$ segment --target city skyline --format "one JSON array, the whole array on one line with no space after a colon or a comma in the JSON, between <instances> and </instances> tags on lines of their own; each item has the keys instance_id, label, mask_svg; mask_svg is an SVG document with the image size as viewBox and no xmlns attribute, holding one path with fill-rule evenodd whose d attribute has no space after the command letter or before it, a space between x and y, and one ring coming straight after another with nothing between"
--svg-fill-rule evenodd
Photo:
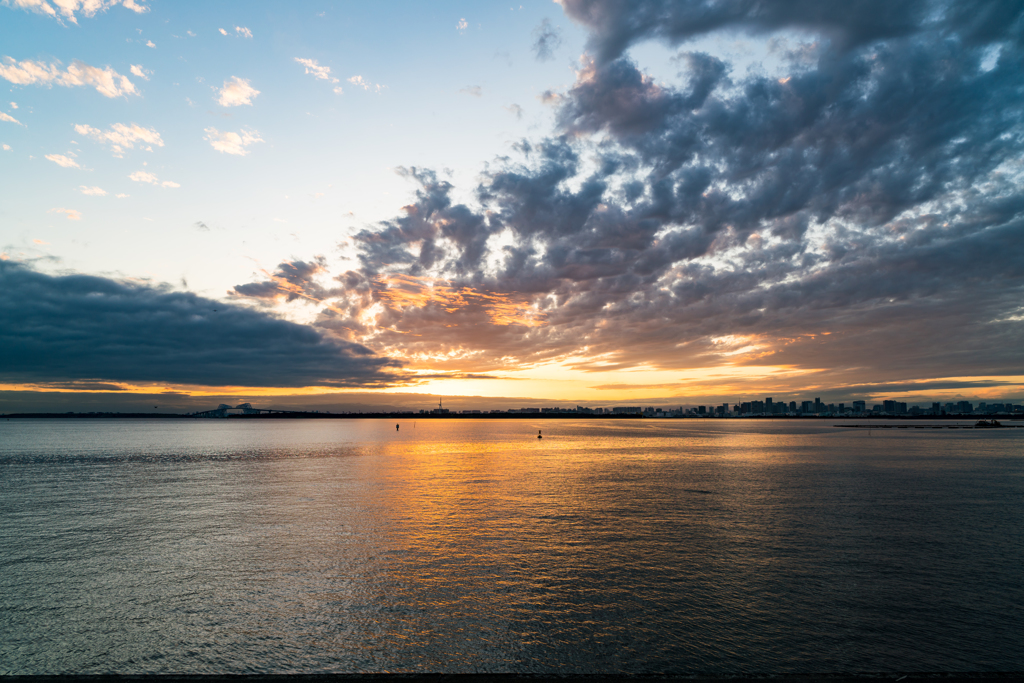
<instances>
[{"instance_id":1,"label":"city skyline","mask_svg":"<svg viewBox=\"0 0 1024 683\"><path fill-rule=\"evenodd\" d=\"M0 413L38 406L202 405L219 402L318 406L411 404L439 393L457 402L617 405L711 405L745 396L822 396L828 402L1021 403L1024 391L1020 344L1024 336L1024 89L1024 10L1010 2L820 3L812 14L780 1L753 13L728 3L584 0L489 6L452 2L382 8L341 3L177 5L158 1L4 0L0 5L0 173Z\"/></svg>"}]
</instances>

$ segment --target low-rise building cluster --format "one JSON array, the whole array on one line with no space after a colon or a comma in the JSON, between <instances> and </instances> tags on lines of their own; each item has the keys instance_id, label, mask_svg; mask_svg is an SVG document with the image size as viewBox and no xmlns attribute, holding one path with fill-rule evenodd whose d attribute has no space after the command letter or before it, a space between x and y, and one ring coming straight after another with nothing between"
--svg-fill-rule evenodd
<instances>
[{"instance_id":1,"label":"low-rise building cluster","mask_svg":"<svg viewBox=\"0 0 1024 683\"><path fill-rule=\"evenodd\" d=\"M697 406L690 408L667 409L650 407L644 408L642 412L645 417L752 417L775 416L842 416L861 417L884 416L1008 415L1024 412L1024 406L1010 403L991 403L981 402L976 405L969 401L949 402L945 403L935 402L925 406L915 405L908 406L906 402L887 400L869 406L866 401L858 400L847 403L823 403L820 398L801 401L775 401L770 396L762 400L722 404L717 406Z\"/></svg>"},{"instance_id":2,"label":"low-rise building cluster","mask_svg":"<svg viewBox=\"0 0 1024 683\"><path fill-rule=\"evenodd\" d=\"M431 410L420 410L419 414L449 415L546 414L629 415L658 418L705 418L710 417L821 416L826 417L923 416L972 415L1010 415L1024 412L1024 405L980 402L976 405L969 401L940 403L936 402L923 406L892 400L870 405L865 401L858 400L847 403L823 403L820 397L802 401L774 401L772 397L763 399L732 403L724 403L715 406L701 405L689 407L658 407L626 406L590 408L578 405L574 408L554 407L525 407L502 410L453 410L438 408Z\"/></svg>"}]
</instances>

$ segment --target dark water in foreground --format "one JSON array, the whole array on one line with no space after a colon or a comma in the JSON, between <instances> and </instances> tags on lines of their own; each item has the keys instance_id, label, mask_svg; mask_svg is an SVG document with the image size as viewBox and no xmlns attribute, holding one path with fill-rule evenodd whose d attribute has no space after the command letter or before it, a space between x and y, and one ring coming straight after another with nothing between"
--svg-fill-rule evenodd
<instances>
[{"instance_id":1,"label":"dark water in foreground","mask_svg":"<svg viewBox=\"0 0 1024 683\"><path fill-rule=\"evenodd\" d=\"M403 421L399 435L388 421L212 421L13 420L0 422L0 673L389 671L620 672L980 671L1024 669L1024 431L837 430L829 423L654 421Z\"/></svg>"}]
</instances>

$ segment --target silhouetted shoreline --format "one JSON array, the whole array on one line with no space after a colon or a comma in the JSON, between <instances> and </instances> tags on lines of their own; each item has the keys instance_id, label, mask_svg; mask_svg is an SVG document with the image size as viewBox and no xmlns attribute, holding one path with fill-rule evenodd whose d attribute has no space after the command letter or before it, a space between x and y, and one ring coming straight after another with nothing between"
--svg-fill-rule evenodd
<instances>
[{"instance_id":1,"label":"silhouetted shoreline","mask_svg":"<svg viewBox=\"0 0 1024 683\"><path fill-rule=\"evenodd\" d=\"M159 674L155 675L123 674L88 675L39 675L15 676L16 680L52 683L96 683L101 680L125 683L154 680L170 683L212 683L250 681L272 683L288 681L301 681L305 683L356 683L362 681L382 683L557 683L744 683L756 681L766 683L912 683L924 682L945 683L961 683L983 681L1003 682L1024 680L1024 674L1018 672L894 673L870 673L702 674L665 675L661 674L465 674L406 674L384 673L358 674L251 674L233 675L203 674Z\"/></svg>"},{"instance_id":2,"label":"silhouetted shoreline","mask_svg":"<svg viewBox=\"0 0 1024 683\"><path fill-rule=\"evenodd\" d=\"M536 413L424 414L408 412L351 412L339 413L288 411L266 414L232 414L225 417L210 418L178 413L107 412L23 413L0 414L0 419L16 418L21 419L95 418L144 419L188 419L199 420L218 419L241 420L324 419L471 420L603 420L642 419L652 421L765 421L834 421L851 422L865 419L888 422L959 421L978 419L976 415L942 415L859 417L804 415L741 416L731 417L692 416L656 418L637 414ZM1010 416L1002 419L1015 419Z\"/></svg>"}]
</instances>

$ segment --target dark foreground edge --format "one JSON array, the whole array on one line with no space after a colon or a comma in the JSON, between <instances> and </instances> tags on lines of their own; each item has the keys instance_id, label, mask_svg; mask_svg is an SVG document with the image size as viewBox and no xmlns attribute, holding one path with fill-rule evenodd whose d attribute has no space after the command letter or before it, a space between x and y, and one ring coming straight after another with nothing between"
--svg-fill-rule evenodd
<instances>
[{"instance_id":1,"label":"dark foreground edge","mask_svg":"<svg viewBox=\"0 0 1024 683\"><path fill-rule=\"evenodd\" d=\"M34 683L142 683L155 680L165 683L457 683L814 683L997 683L1024 682L1024 672L969 672L947 673L909 672L878 674L867 673L855 674L827 673L814 674L626 675L474 674L284 674L186 675L166 674L144 675L16 675L0 676L0 680Z\"/></svg>"}]
</instances>

